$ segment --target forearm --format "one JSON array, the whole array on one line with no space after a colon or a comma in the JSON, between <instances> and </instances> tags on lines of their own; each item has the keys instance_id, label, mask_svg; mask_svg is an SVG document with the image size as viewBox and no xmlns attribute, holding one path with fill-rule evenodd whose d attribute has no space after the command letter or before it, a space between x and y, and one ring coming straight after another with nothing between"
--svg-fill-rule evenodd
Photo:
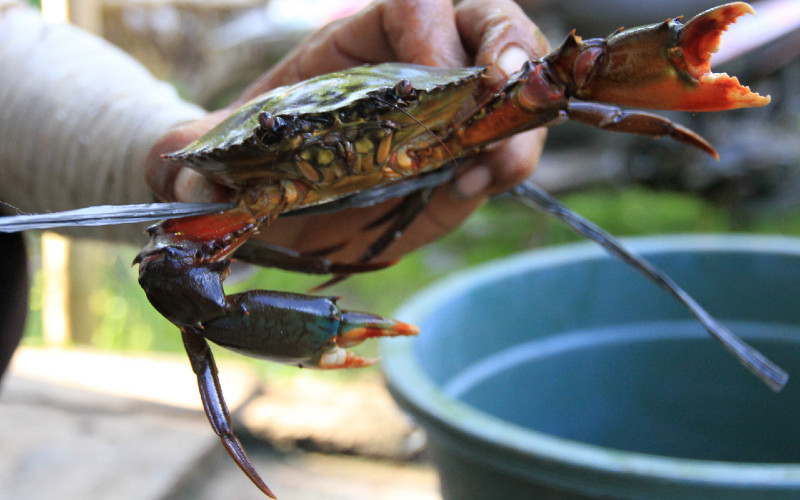
<instances>
[{"instance_id":1,"label":"forearm","mask_svg":"<svg viewBox=\"0 0 800 500\"><path fill-rule=\"evenodd\" d=\"M70 25L43 24L37 12L24 7L0 7L0 96L0 200L26 212L58 211L102 204L152 203L153 196L144 179L145 159L158 138L179 124L203 115L203 110L180 99L169 85L155 79L137 62L115 47ZM143 240L140 226L110 226L69 231L74 234L139 243Z\"/></svg>"}]
</instances>

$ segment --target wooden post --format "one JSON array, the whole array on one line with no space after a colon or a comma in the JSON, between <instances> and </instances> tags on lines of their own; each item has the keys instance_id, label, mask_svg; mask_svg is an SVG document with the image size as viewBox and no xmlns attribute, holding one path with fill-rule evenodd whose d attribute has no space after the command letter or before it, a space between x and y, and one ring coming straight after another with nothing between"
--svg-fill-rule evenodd
<instances>
[{"instance_id":1,"label":"wooden post","mask_svg":"<svg viewBox=\"0 0 800 500\"><path fill-rule=\"evenodd\" d=\"M51 346L62 346L68 343L70 339L69 316L67 307L68 255L69 243L67 239L55 233L45 232L41 237L43 286L42 293L42 319L43 339L45 344Z\"/></svg>"},{"instance_id":2,"label":"wooden post","mask_svg":"<svg viewBox=\"0 0 800 500\"><path fill-rule=\"evenodd\" d=\"M90 240L74 240L69 243L68 257L69 265L67 272L67 295L66 300L67 314L69 323L70 341L76 344L91 345L94 331L97 325L95 316L90 305L90 298L97 287L102 285L98 268L108 265L108 247L96 241Z\"/></svg>"}]
</instances>

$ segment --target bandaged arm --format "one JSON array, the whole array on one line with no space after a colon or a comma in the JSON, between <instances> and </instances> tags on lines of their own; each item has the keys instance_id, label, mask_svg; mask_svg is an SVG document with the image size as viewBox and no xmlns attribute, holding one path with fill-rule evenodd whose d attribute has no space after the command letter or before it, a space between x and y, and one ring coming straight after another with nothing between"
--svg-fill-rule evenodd
<instances>
[{"instance_id":1,"label":"bandaged arm","mask_svg":"<svg viewBox=\"0 0 800 500\"><path fill-rule=\"evenodd\" d=\"M71 25L44 23L37 11L19 3L0 0L0 201L5 203L0 209L9 214L9 205L28 213L52 212L96 205L154 202L154 198L144 179L145 159L158 138L180 124L206 114L202 109L179 98L171 86L154 78L141 64L114 46ZM69 234L142 244L144 240L140 224L69 230Z\"/></svg>"}]
</instances>

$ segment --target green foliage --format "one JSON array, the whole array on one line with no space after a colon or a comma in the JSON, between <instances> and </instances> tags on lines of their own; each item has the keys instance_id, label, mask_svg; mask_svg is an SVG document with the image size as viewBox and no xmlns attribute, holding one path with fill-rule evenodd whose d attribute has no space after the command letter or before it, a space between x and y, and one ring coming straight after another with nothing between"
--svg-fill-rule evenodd
<instances>
[{"instance_id":1,"label":"green foliage","mask_svg":"<svg viewBox=\"0 0 800 500\"><path fill-rule=\"evenodd\" d=\"M579 193L564 197L563 202L576 212L583 215L616 236L624 236L654 234L712 232L725 232L733 230L732 215L699 197L687 194L668 192L655 192L642 188L633 187L622 190L610 189L599 189L584 193ZM547 244L554 244L581 239L573 234L567 235L570 231L556 222L550 221Z\"/></svg>"},{"instance_id":2,"label":"green foliage","mask_svg":"<svg viewBox=\"0 0 800 500\"><path fill-rule=\"evenodd\" d=\"M87 295L88 308L95 320L95 326L92 336L92 343L101 349L128 351L182 351L182 342L173 325L155 312L137 282L137 271L131 264L138 250L131 248L114 249L101 244L97 257L105 261L105 265L98 267L99 282L105 285L94 289Z\"/></svg>"}]
</instances>

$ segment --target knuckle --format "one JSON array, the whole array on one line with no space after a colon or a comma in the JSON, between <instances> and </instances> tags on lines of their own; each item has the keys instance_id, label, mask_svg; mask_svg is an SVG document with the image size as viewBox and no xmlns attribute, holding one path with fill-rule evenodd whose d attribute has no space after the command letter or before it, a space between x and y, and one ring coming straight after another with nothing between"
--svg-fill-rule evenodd
<instances>
[{"instance_id":1,"label":"knuckle","mask_svg":"<svg viewBox=\"0 0 800 500\"><path fill-rule=\"evenodd\" d=\"M543 144L545 131L536 130L510 138L502 147L495 151L493 161L494 167L495 186L502 190L523 181L532 175L536 168Z\"/></svg>"}]
</instances>

